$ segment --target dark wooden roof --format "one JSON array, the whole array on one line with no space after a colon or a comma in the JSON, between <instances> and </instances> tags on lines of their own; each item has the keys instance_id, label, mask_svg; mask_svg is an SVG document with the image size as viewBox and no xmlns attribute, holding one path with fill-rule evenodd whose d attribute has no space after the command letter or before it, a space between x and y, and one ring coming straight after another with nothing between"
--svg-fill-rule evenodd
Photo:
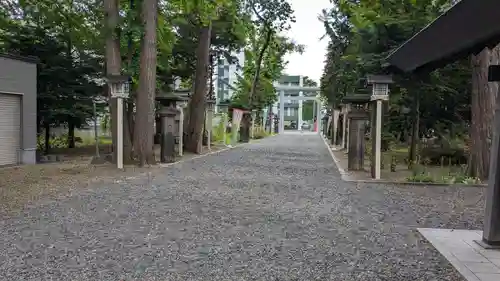
<instances>
[{"instance_id":1,"label":"dark wooden roof","mask_svg":"<svg viewBox=\"0 0 500 281\"><path fill-rule=\"evenodd\" d=\"M350 94L352 95L347 95L343 97L341 102L345 104L350 104L348 103L355 104L363 104L369 102L371 97L369 94Z\"/></svg>"},{"instance_id":2,"label":"dark wooden roof","mask_svg":"<svg viewBox=\"0 0 500 281\"><path fill-rule=\"evenodd\" d=\"M279 78L278 82L281 84L294 83L298 85L300 82L300 76L298 75L283 75Z\"/></svg>"},{"instance_id":3,"label":"dark wooden roof","mask_svg":"<svg viewBox=\"0 0 500 281\"><path fill-rule=\"evenodd\" d=\"M12 54L0 53L0 58L7 58L9 59L21 61L35 64L39 63L39 59L37 57L31 56L27 56L29 57L14 55Z\"/></svg>"},{"instance_id":4,"label":"dark wooden roof","mask_svg":"<svg viewBox=\"0 0 500 281\"><path fill-rule=\"evenodd\" d=\"M449 63L472 54L478 53L486 47L495 47L500 41L500 0L461 0L445 12L388 56L387 61L392 68L396 68L405 72L420 71L430 71L444 66Z\"/></svg>"}]
</instances>

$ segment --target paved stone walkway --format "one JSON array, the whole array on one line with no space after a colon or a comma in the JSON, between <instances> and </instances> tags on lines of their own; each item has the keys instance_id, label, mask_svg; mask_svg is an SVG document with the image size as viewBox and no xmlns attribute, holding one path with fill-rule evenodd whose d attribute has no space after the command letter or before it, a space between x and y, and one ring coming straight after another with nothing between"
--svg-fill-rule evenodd
<instances>
[{"instance_id":1,"label":"paved stone walkway","mask_svg":"<svg viewBox=\"0 0 500 281\"><path fill-rule=\"evenodd\" d=\"M358 186L341 181L323 141L316 135L284 135L172 166L150 176L137 177L121 183L99 184L57 201L39 203L19 215L0 222L0 280L232 280L370 280L463 280L452 268L416 231L416 227L480 228L483 201L480 189L401 187L370 185Z\"/></svg>"}]
</instances>

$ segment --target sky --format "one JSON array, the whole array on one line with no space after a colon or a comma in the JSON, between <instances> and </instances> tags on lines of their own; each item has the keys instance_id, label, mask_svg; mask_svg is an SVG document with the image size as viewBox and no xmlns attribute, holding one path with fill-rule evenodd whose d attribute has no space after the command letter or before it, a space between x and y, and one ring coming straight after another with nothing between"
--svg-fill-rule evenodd
<instances>
[{"instance_id":1,"label":"sky","mask_svg":"<svg viewBox=\"0 0 500 281\"><path fill-rule=\"evenodd\" d=\"M319 80L322 75L328 38L320 39L325 33L323 25L318 19L318 15L320 14L322 9L329 8L331 5L330 0L288 0L295 12L296 21L292 26L291 30L286 33L288 37L293 39L295 42L305 46L305 52L301 54L296 53L290 54L285 58L289 61L284 73L290 75L299 75L308 76L319 83Z\"/></svg>"}]
</instances>

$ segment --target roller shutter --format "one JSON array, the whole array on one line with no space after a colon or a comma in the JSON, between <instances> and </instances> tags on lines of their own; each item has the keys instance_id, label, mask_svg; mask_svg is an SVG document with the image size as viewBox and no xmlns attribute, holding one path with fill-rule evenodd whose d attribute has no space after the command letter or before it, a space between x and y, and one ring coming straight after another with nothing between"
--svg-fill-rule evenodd
<instances>
[{"instance_id":1,"label":"roller shutter","mask_svg":"<svg viewBox=\"0 0 500 281\"><path fill-rule=\"evenodd\" d=\"M21 139L21 97L18 95L0 94L0 166L7 165L18 164L19 162L18 156L19 154Z\"/></svg>"}]
</instances>

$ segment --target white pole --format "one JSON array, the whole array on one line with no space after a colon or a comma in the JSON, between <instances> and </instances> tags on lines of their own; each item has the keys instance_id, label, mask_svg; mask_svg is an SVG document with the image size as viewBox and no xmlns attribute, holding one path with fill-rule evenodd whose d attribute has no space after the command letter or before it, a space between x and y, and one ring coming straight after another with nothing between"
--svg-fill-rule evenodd
<instances>
[{"instance_id":1,"label":"white pole","mask_svg":"<svg viewBox=\"0 0 500 281\"><path fill-rule=\"evenodd\" d=\"M381 175L381 140L382 118L382 100L376 100L376 129L375 150L375 179L380 179Z\"/></svg>"},{"instance_id":2,"label":"white pole","mask_svg":"<svg viewBox=\"0 0 500 281\"><path fill-rule=\"evenodd\" d=\"M346 128L347 130L347 113L346 115L345 110L343 107L343 114L342 131L342 139L341 148L343 149L345 146L347 139Z\"/></svg>"},{"instance_id":3,"label":"white pole","mask_svg":"<svg viewBox=\"0 0 500 281\"><path fill-rule=\"evenodd\" d=\"M184 122L184 110L183 106L179 106L178 108L179 112L179 137L178 152L178 156L183 156L183 138L184 130L183 132L184 125L183 120Z\"/></svg>"},{"instance_id":4,"label":"white pole","mask_svg":"<svg viewBox=\"0 0 500 281\"><path fill-rule=\"evenodd\" d=\"M303 100L299 100L298 117L297 128L299 131L303 122ZM302 76L300 76L299 81L299 86L302 87L303 87L304 77ZM304 92L300 91L299 94L300 97L302 97Z\"/></svg>"},{"instance_id":5,"label":"white pole","mask_svg":"<svg viewBox=\"0 0 500 281\"><path fill-rule=\"evenodd\" d=\"M316 114L317 132L320 136L321 132L321 124L322 120L321 113L321 102L318 97L318 99L316 101L316 107L317 105Z\"/></svg>"},{"instance_id":6,"label":"white pole","mask_svg":"<svg viewBox=\"0 0 500 281\"><path fill-rule=\"evenodd\" d=\"M281 134L285 133L284 132L284 109L285 95L285 91L283 90L280 91L279 108L279 125L278 132Z\"/></svg>"},{"instance_id":7,"label":"white pole","mask_svg":"<svg viewBox=\"0 0 500 281\"><path fill-rule=\"evenodd\" d=\"M228 145L226 141L227 137L227 133L226 132L228 124L228 114L225 110L222 115L223 129L223 143L225 146Z\"/></svg>"},{"instance_id":8,"label":"white pole","mask_svg":"<svg viewBox=\"0 0 500 281\"><path fill-rule=\"evenodd\" d=\"M95 143L96 141L95 147L96 151L95 153L96 158L98 158L100 157L99 148L99 143L98 126L97 128L98 124L96 106L96 102L97 101L93 100L93 111L94 125Z\"/></svg>"},{"instance_id":9,"label":"white pole","mask_svg":"<svg viewBox=\"0 0 500 281\"><path fill-rule=\"evenodd\" d=\"M117 168L119 169L123 169L123 99L119 97L120 98L117 98L117 147Z\"/></svg>"}]
</instances>

